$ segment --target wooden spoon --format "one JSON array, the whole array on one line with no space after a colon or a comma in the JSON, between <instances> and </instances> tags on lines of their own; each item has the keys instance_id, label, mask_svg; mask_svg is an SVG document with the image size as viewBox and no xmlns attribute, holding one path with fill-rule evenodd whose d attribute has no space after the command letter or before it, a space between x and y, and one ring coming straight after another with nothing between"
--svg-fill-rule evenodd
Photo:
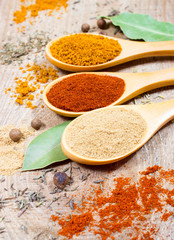
<instances>
[{"instance_id":1,"label":"wooden spoon","mask_svg":"<svg viewBox=\"0 0 174 240\"><path fill-rule=\"evenodd\" d=\"M81 66L68 64L60 61L52 56L50 49L51 45L55 42L59 40L61 38L57 38L49 42L46 47L46 51L45 51L47 59L54 65L62 69L73 72L92 71L100 70L103 69L111 67L122 63L141 58L156 56L174 56L174 41L149 42L144 42L125 40L122 39L105 36L103 36L103 37L116 40L121 44L122 50L119 56L108 62L101 64L89 66Z\"/></svg>"},{"instance_id":2,"label":"wooden spoon","mask_svg":"<svg viewBox=\"0 0 174 240\"><path fill-rule=\"evenodd\" d=\"M154 104L142 105L130 105L114 106L109 108L120 108L129 109L134 111L138 113L143 117L147 124L147 128L143 138L141 140L136 146L134 149L132 149L125 154L117 157L118 158L102 159L98 160L100 159L89 158L76 154L76 152L73 152L66 142L66 135L70 128L71 128L71 124L72 122L68 125L64 132L62 136L61 142L61 146L64 153L67 157L77 162L85 164L96 165L101 165L115 162L120 160L128 156L137 150L145 144L161 127L174 118L174 99L163 102ZM99 111L99 109L86 113L83 117L88 114L92 114L92 112L97 111ZM104 112L106 108L102 108Z\"/></svg>"},{"instance_id":3,"label":"wooden spoon","mask_svg":"<svg viewBox=\"0 0 174 240\"><path fill-rule=\"evenodd\" d=\"M125 82L125 91L121 97L116 101L111 104L110 106L121 104L142 93L153 89L161 87L170 85L174 85L174 68L169 68L171 69L167 69L154 72L142 73L111 73L99 72L85 73L86 74L107 75L112 76L116 76L123 79ZM45 104L53 111L61 115L69 117L76 117L85 113L87 112L76 112L68 111L57 108L50 103L47 98L47 94L54 84L58 83L58 82L63 80L69 76L80 74L85 74L83 73L75 73L67 76L61 77L48 84L43 93L43 99Z\"/></svg>"}]
</instances>

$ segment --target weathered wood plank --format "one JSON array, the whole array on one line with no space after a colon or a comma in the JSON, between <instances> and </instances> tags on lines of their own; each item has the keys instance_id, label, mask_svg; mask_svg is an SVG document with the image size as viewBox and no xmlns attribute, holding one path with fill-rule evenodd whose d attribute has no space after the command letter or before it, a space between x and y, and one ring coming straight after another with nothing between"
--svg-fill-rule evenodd
<instances>
[{"instance_id":1,"label":"weathered wood plank","mask_svg":"<svg viewBox=\"0 0 174 240\"><path fill-rule=\"evenodd\" d=\"M96 16L102 15L106 15L113 10L122 11L130 11L140 13L149 14L159 20L174 23L174 0L143 0L139 1L135 0L117 0L119 1L111 0L87 0L80 0L77 4L73 4L73 0L69 0L69 6L66 13L64 12L60 20L57 19L59 13L55 13L50 17L45 16L45 13L41 13L35 24L31 25L27 22L20 25L26 25L26 34L18 33L17 25L12 22L13 11L17 9L20 1L16 0L0 0L0 20L1 24L0 33L0 45L2 45L2 40L9 38L25 38L26 35L42 30L50 33L50 38L63 35L69 33L79 32L82 23L87 22L92 26L96 26ZM38 191L42 186L43 192L48 201L38 208L29 208L21 217L17 217L19 210L17 210L15 200L6 207L1 210L0 216L5 216L5 220L0 223L0 227L5 227L5 233L0 235L0 239L11 240L31 240L41 232L39 239L51 239L56 238L57 227L53 227L49 219L51 214L56 210L63 212L70 212L69 208L64 206L66 199L61 195L60 205L56 202L52 204L52 212L46 207L54 196L49 193L53 187L52 184L52 173L46 174L47 185L39 184L40 180L33 180L33 178L38 176L43 172L39 171L20 173L5 178L5 182L1 183L0 190L0 195L5 197L11 194L11 184L14 184L15 189L22 190L27 187L29 191ZM169 123L162 129L143 147L137 152L123 161L111 165L98 167L92 166L80 166L83 172L90 172L89 182L84 183L79 182L80 173L78 169L73 169L73 174L74 182L72 188L80 185L78 191L79 196L89 183L98 178L107 174L109 169L111 171L109 176L117 176L120 174L125 174L130 176L147 167L156 164L163 166L165 168L174 168L174 123ZM46 124L45 129L49 128L66 120L66 118L59 116L52 112L47 108L27 109L23 106L18 106L14 104L14 100L10 98L10 94L5 94L4 89L14 84L14 76L19 74L19 67L16 63L9 65L0 65L0 125L12 124L19 126L23 124L29 125L31 120L35 117L39 118ZM152 71L173 67L174 57L158 57L138 60L115 67L106 71L115 71L130 72L135 71L139 72ZM170 100L174 95L174 91L173 87L167 87L150 92L150 98L152 102L164 101L157 96L161 95ZM62 170L69 166L69 162L67 160L65 163L54 165L58 170ZM136 99L139 104L145 98L145 93ZM114 26L107 30L110 35L114 35ZM169 229L168 236L164 239L171 239L172 228ZM22 224L27 227L27 234L21 229ZM38 60L40 65L46 61L45 57ZM87 235L84 239L95 239ZM66 193L69 198L73 193ZM67 73L60 71L60 75ZM74 167L80 164L73 163ZM4 222L9 219L12 222ZM35 56L31 56L32 61ZM27 60L23 63L26 64Z\"/></svg>"}]
</instances>

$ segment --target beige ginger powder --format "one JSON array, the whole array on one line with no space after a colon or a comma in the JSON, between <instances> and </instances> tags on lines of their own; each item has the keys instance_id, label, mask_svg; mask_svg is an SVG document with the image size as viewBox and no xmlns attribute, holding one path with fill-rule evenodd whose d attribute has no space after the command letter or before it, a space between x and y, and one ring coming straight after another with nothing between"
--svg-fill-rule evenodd
<instances>
[{"instance_id":1,"label":"beige ginger powder","mask_svg":"<svg viewBox=\"0 0 174 240\"><path fill-rule=\"evenodd\" d=\"M30 127L24 127L26 126L20 127L20 129L23 134L23 136L19 142L14 142L10 139L9 134L10 130L14 128L14 126L9 125L11 126L6 125L8 126L0 126L0 174L5 175L9 175L13 174L16 170L21 168L23 163L24 157L24 153L27 141L30 136L34 135L35 131Z\"/></svg>"},{"instance_id":2,"label":"beige ginger powder","mask_svg":"<svg viewBox=\"0 0 174 240\"><path fill-rule=\"evenodd\" d=\"M127 110L124 108L109 107L103 109L97 110L81 116L77 118L68 125L68 131L65 131L65 140L68 146L71 150L79 155L84 156L90 158L101 159L105 159L114 158L127 153L135 147L141 140L146 130L146 123L144 119L136 112L132 110Z\"/></svg>"}]
</instances>

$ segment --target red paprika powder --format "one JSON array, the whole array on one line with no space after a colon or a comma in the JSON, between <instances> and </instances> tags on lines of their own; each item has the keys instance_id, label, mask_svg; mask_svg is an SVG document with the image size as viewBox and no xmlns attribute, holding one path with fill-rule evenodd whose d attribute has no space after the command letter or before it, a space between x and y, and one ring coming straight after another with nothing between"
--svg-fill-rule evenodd
<instances>
[{"instance_id":1,"label":"red paprika powder","mask_svg":"<svg viewBox=\"0 0 174 240\"><path fill-rule=\"evenodd\" d=\"M61 109L76 112L88 111L108 106L120 98L124 92L125 88L125 82L121 79L114 76L103 75L91 74L85 74L81 74L69 76L61 81L57 83L51 88L47 94L47 98L50 103L54 106Z\"/></svg>"},{"instance_id":2,"label":"red paprika powder","mask_svg":"<svg viewBox=\"0 0 174 240\"><path fill-rule=\"evenodd\" d=\"M96 186L92 184L88 192L84 192L81 204L76 206L70 215L65 214L56 216L52 214L51 219L58 224L62 228L58 230L58 235L64 236L68 239L75 239L72 237L81 235L81 239L85 239L86 234L92 235L91 239L112 240L121 239L132 240L145 240L166 239L164 238L159 238L163 228L159 229L160 224L169 220L168 225L171 229L167 229L172 235L172 223L174 215L173 209L174 205L174 196L173 181L174 179L173 170L164 170L159 166L155 165L154 167L149 167L144 171L140 173L139 177L136 176L136 178L132 176L128 177L124 176L112 179L112 187L109 192L107 192L109 185L106 179L99 185ZM158 225L153 220L154 218Z\"/></svg>"}]
</instances>

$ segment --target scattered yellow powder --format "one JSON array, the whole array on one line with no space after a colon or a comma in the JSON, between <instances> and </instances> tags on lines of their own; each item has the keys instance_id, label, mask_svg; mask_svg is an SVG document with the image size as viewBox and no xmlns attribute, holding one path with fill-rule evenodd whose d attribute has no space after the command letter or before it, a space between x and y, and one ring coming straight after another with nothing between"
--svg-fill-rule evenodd
<instances>
[{"instance_id":1,"label":"scattered yellow powder","mask_svg":"<svg viewBox=\"0 0 174 240\"><path fill-rule=\"evenodd\" d=\"M25 32L25 28L26 30L25 26L22 26L20 29L18 26L17 31L18 29L18 33L21 32L23 32L21 33Z\"/></svg>"},{"instance_id":2,"label":"scattered yellow powder","mask_svg":"<svg viewBox=\"0 0 174 240\"><path fill-rule=\"evenodd\" d=\"M31 100L35 99L34 98L34 95L31 94L28 99Z\"/></svg>"},{"instance_id":3,"label":"scattered yellow powder","mask_svg":"<svg viewBox=\"0 0 174 240\"><path fill-rule=\"evenodd\" d=\"M35 3L33 3L27 6L28 1L26 0L21 0L22 6L21 4L21 9L14 12L13 15L14 16L13 21L15 21L17 24L20 23L24 22L27 18L32 17L37 17L40 11L46 10L50 10L48 14L49 17L53 11L54 10L58 11L62 8L67 9L68 3L67 5L68 0L35 0ZM28 16L28 13L30 13L30 16ZM32 22L31 23L32 25Z\"/></svg>"},{"instance_id":4,"label":"scattered yellow powder","mask_svg":"<svg viewBox=\"0 0 174 240\"><path fill-rule=\"evenodd\" d=\"M26 107L32 109L37 107L31 102L35 98L33 93L37 91L37 90L41 88L41 84L45 84L50 80L54 80L59 77L58 76L58 71L51 67L50 66L48 67L44 64L40 66L34 63L33 65L27 64L26 68L20 67L19 69L23 72L21 73L32 72L28 74L28 75L21 78L15 77L15 82L16 84L15 91L12 91L15 94L10 96L16 98L15 102L21 105L25 104ZM7 88L6 87L5 92L7 95L7 92L12 90L10 89L12 88ZM39 94L38 95L37 93L36 98L38 98ZM41 89L41 93L43 92ZM32 76L31 73L33 74Z\"/></svg>"},{"instance_id":5,"label":"scattered yellow powder","mask_svg":"<svg viewBox=\"0 0 174 240\"><path fill-rule=\"evenodd\" d=\"M40 65L33 64L33 66L30 66L28 63L27 67L27 71L33 71L33 72L35 76L36 81L42 83L47 83L49 79L54 80L58 77L57 71L53 70L55 69L49 66L47 69L46 65L38 66Z\"/></svg>"},{"instance_id":6,"label":"scattered yellow powder","mask_svg":"<svg viewBox=\"0 0 174 240\"><path fill-rule=\"evenodd\" d=\"M28 9L24 6L21 6L21 9L14 12L13 15L14 16L13 21L17 22L15 23L20 23L26 20L27 10Z\"/></svg>"},{"instance_id":7,"label":"scattered yellow powder","mask_svg":"<svg viewBox=\"0 0 174 240\"><path fill-rule=\"evenodd\" d=\"M20 127L20 129L23 134L23 135L22 139L18 142L13 142L9 137L9 131L14 128L14 126L8 125L5 126L1 126L0 129L0 174L5 175L9 175L13 174L16 170L21 168L23 163L25 148L27 143L29 139L29 137L33 136L35 132L35 130L30 127L24 127L26 126Z\"/></svg>"},{"instance_id":8,"label":"scattered yellow powder","mask_svg":"<svg viewBox=\"0 0 174 240\"><path fill-rule=\"evenodd\" d=\"M7 94L8 91L12 91L11 90L10 86L9 88L5 88L5 93Z\"/></svg>"}]
</instances>

